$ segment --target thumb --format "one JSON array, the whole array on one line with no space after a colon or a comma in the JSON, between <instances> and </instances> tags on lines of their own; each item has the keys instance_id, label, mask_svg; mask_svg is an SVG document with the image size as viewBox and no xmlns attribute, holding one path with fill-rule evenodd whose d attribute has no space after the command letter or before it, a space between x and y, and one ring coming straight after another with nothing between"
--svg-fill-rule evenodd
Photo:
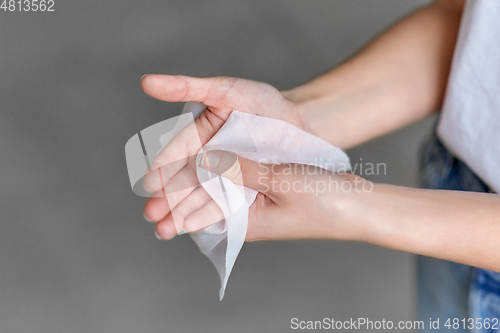
<instances>
[{"instance_id":1,"label":"thumb","mask_svg":"<svg viewBox=\"0 0 500 333\"><path fill-rule=\"evenodd\" d=\"M244 158L227 151L217 150L205 152L200 162L200 167L216 174L220 175L236 184L243 185L261 192L266 192L269 190L268 181L269 167L265 164Z\"/></svg>"},{"instance_id":2,"label":"thumb","mask_svg":"<svg viewBox=\"0 0 500 333\"><path fill-rule=\"evenodd\" d=\"M225 108L231 106L231 101L235 99L234 92L248 87L250 81L234 78L224 77L199 78L180 75L154 75L150 74L144 76L141 80L141 85L144 91L149 95L160 100L171 102L182 102L193 101L202 103L213 108Z\"/></svg>"}]
</instances>

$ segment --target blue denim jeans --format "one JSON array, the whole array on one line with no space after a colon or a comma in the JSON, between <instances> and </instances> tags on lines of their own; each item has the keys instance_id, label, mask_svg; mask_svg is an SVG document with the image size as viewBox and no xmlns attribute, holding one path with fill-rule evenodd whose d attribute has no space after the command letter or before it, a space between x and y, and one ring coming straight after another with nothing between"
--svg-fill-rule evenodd
<instances>
[{"instance_id":1,"label":"blue denim jeans","mask_svg":"<svg viewBox=\"0 0 500 333\"><path fill-rule=\"evenodd\" d=\"M477 333L500 332L500 322L493 329L491 325L484 325L486 317L492 324L500 318L500 273L424 256L417 256L417 265L418 320L425 321L424 329L420 332L472 332ZM490 192L488 186L483 182L462 162L454 157L443 145L436 136L432 135L422 149L420 171L421 184L422 188L471 191L478 192ZM429 320L436 321L439 317L439 329L430 329ZM445 326L447 319L451 325L456 317L460 323L450 329ZM474 325L469 321L469 317L474 321ZM465 318L465 323L461 320Z\"/></svg>"}]
</instances>

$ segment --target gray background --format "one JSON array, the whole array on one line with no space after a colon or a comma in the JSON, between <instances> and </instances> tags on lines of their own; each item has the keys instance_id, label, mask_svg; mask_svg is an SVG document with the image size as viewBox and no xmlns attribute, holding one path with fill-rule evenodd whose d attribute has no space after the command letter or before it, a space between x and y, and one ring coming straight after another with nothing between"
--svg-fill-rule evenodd
<instances>
[{"instance_id":1,"label":"gray background","mask_svg":"<svg viewBox=\"0 0 500 333\"><path fill-rule=\"evenodd\" d=\"M332 241L263 242L246 244L238 260L223 301L218 301L219 280L214 268L186 235L166 243L153 237L153 226L142 219L143 199L132 194L125 165L124 144L137 131L179 113L182 105L154 100L140 91L139 78L147 72L206 76L228 75L268 82L283 90L310 80L340 62L403 15L422 5L426 1L377 0L365 1L340 0L220 1L153 0L145 1L56 1L54 13L13 13L0 11L0 170L0 218L0 332L290 332L290 319L318 320L328 316L343 320L365 316L373 320L414 320L414 256L364 244ZM416 152L420 141L429 133L432 119L350 150L351 161L386 162L388 174L371 180L410 186L416 186Z\"/></svg>"}]
</instances>

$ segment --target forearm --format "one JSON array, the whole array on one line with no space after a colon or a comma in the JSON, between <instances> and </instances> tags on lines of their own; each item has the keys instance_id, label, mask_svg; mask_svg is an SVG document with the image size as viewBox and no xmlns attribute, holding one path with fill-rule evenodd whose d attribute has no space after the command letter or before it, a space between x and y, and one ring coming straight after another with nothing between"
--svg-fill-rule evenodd
<instances>
[{"instance_id":1,"label":"forearm","mask_svg":"<svg viewBox=\"0 0 500 333\"><path fill-rule=\"evenodd\" d=\"M333 144L345 149L420 120L440 108L443 98L461 15L461 1L452 0L439 2L414 13L397 24L371 43L360 53L340 66L304 85L285 92L285 96L298 103L299 112L305 129Z\"/></svg>"},{"instance_id":2,"label":"forearm","mask_svg":"<svg viewBox=\"0 0 500 333\"><path fill-rule=\"evenodd\" d=\"M358 235L361 240L384 247L457 262L500 272L500 245L498 240L500 235L500 196L495 194L478 193L455 191L415 189L389 185L376 184L372 192L356 193L357 197L351 203L351 210L347 213L353 223L359 223L364 226L363 232Z\"/></svg>"}]
</instances>

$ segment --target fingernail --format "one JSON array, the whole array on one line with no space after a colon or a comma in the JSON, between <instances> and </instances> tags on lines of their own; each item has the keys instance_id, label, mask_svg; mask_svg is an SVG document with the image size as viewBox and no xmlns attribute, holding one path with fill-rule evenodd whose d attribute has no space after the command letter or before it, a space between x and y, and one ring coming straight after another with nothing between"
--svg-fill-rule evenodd
<instances>
[{"instance_id":1,"label":"fingernail","mask_svg":"<svg viewBox=\"0 0 500 333\"><path fill-rule=\"evenodd\" d=\"M154 222L148 218L145 214L144 212L143 215L143 216L145 220L149 222Z\"/></svg>"},{"instance_id":2,"label":"fingernail","mask_svg":"<svg viewBox=\"0 0 500 333\"><path fill-rule=\"evenodd\" d=\"M141 82L145 76L149 75L151 74L146 74L142 76L140 80Z\"/></svg>"},{"instance_id":3,"label":"fingernail","mask_svg":"<svg viewBox=\"0 0 500 333\"><path fill-rule=\"evenodd\" d=\"M214 170L218 166L220 162L220 158L216 153L212 151L207 151L203 157L202 165L205 169L210 170Z\"/></svg>"},{"instance_id":4,"label":"fingernail","mask_svg":"<svg viewBox=\"0 0 500 333\"><path fill-rule=\"evenodd\" d=\"M154 233L155 237L160 240L163 240L158 234L155 229Z\"/></svg>"}]
</instances>

